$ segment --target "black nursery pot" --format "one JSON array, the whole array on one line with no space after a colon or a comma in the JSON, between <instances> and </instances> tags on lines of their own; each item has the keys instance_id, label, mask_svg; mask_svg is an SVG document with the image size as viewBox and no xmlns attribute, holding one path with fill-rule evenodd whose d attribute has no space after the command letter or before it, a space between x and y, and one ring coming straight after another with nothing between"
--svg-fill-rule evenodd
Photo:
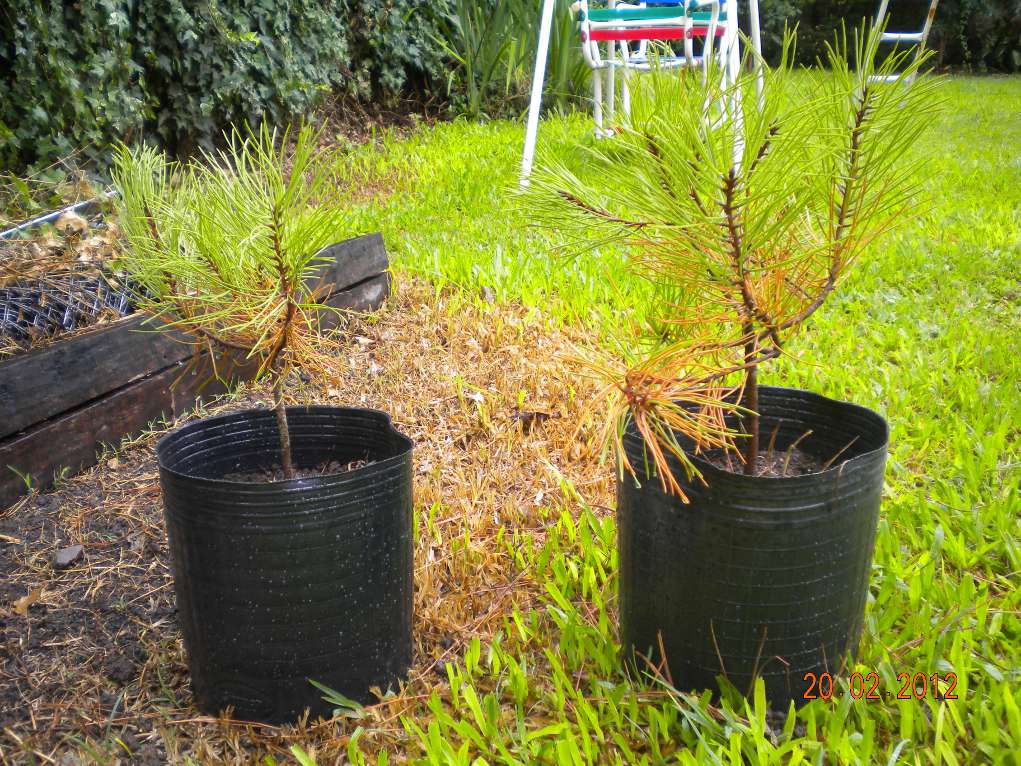
<instances>
[{"instance_id":1,"label":"black nursery pot","mask_svg":"<svg viewBox=\"0 0 1021 766\"><path fill-rule=\"evenodd\" d=\"M366 457L372 464L345 473L261 484L225 480L221 477L279 465L279 440L274 412L253 410L200 420L175 431L159 441L157 452L179 617L197 706L212 715L232 705L235 718L273 723L292 721L308 708L315 714L329 714L330 707L307 679L313 679L358 701L369 701L372 685L384 690L404 675L412 657L412 442L393 428L386 413L363 409L304 407L287 409L295 467L312 467L333 459L343 463Z\"/></svg>"},{"instance_id":2,"label":"black nursery pot","mask_svg":"<svg viewBox=\"0 0 1021 766\"><path fill-rule=\"evenodd\" d=\"M857 647L862 629L888 443L887 421L871 410L799 390L759 387L759 409L763 445L776 433L775 446L782 450L811 429L798 448L825 461L844 449L832 467L819 473L793 477L751 477L722 470L699 458L693 458L707 482L681 481L689 506L662 491L659 478L647 478L639 488L629 475L618 483L619 600L621 641L627 658L637 653L660 662L660 634L672 680L679 690L717 689L716 675L724 675L743 694L750 690L756 675L764 679L767 697L776 708L805 703L811 680L805 674L829 672L834 679ZM625 435L625 449L635 467L646 465L643 441L632 427ZM675 464L674 475L683 480L683 470Z\"/></svg>"}]
</instances>

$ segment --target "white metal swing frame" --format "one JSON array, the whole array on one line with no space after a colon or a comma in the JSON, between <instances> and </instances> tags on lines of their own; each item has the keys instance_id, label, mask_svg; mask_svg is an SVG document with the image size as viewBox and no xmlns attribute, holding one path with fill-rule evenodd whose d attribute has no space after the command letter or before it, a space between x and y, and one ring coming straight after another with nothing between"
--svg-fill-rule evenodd
<instances>
[{"instance_id":1,"label":"white metal swing frame","mask_svg":"<svg viewBox=\"0 0 1021 766\"><path fill-rule=\"evenodd\" d=\"M718 31L723 33L721 56L728 48L733 31L725 23L721 26L720 0L686 0L666 11L671 14L655 18L629 20L592 20L588 0L579 0L573 5L580 17L581 48L586 62L593 73L593 116L596 137L612 136L613 130L603 127L604 106L611 121L615 116L617 97L617 70L621 69L620 86L621 106L625 115L630 114L630 73L649 71L653 66L648 50L650 41L670 39L655 35L656 30L683 30L683 54L657 57L654 65L661 68L702 68L703 78L707 76ZM693 10L709 7L710 19L699 28L704 40L701 55L696 54L694 45L695 29ZM602 55L598 34L626 34L631 30L645 34L633 41L639 43L633 51L628 39L605 41L606 55ZM608 10L619 12L648 10L644 2L631 3L609 0Z\"/></svg>"},{"instance_id":2,"label":"white metal swing frame","mask_svg":"<svg viewBox=\"0 0 1021 766\"><path fill-rule=\"evenodd\" d=\"M916 32L897 32L885 31L885 26L890 0L881 0L877 14L874 21L874 29L883 30L880 42L885 43L891 43L895 45L905 44L916 48L915 55L916 61L924 53L927 41L938 6L939 0L930 0L922 28ZM876 75L872 76L872 81L885 82L896 81L901 77L895 73L884 77ZM910 85L917 75L917 70L905 80L905 84Z\"/></svg>"}]
</instances>

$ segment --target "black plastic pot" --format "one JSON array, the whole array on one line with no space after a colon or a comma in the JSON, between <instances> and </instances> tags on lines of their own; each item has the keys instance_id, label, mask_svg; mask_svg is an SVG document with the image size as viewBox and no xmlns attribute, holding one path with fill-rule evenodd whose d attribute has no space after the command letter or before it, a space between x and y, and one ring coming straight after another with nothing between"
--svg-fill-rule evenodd
<instances>
[{"instance_id":1,"label":"black plastic pot","mask_svg":"<svg viewBox=\"0 0 1021 766\"><path fill-rule=\"evenodd\" d=\"M213 715L232 705L235 718L273 723L291 721L309 707L314 715L330 711L310 678L359 701L370 700L369 687L394 685L410 666L413 568L411 441L393 428L388 415L374 410L325 407L287 409L295 467L311 467L332 459L342 463L366 457L375 463L341 474L260 484L223 480L223 476L279 465L279 444L275 416L271 411L247 411L201 420L174 431L160 441L157 448L178 610L197 706Z\"/></svg>"},{"instance_id":2,"label":"black plastic pot","mask_svg":"<svg viewBox=\"0 0 1021 766\"><path fill-rule=\"evenodd\" d=\"M682 483L689 505L662 491L658 478L647 478L640 486L628 475L618 485L619 600L621 641L628 658L636 652L659 663L660 633L673 683L681 690L717 689L717 675L724 675L742 694L749 691L757 674L764 679L768 699L778 708L804 703L809 684L804 674L830 672L835 680L844 660L855 653L862 627L888 445L888 427L882 416L865 408L797 390L761 386L759 408L764 445L778 427L775 445L782 450L811 429L798 447L824 461L845 449L832 467L818 474L780 478L754 477L728 472L696 457L707 486L695 480ZM629 428L624 445L634 466L646 465L641 436ZM680 479L685 475L678 464L673 472Z\"/></svg>"}]
</instances>

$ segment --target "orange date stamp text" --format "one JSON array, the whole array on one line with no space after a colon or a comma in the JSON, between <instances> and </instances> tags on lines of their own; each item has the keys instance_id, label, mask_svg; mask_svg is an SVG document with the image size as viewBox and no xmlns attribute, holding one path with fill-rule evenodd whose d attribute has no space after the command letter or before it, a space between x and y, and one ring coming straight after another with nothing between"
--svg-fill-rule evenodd
<instances>
[{"instance_id":1,"label":"orange date stamp text","mask_svg":"<svg viewBox=\"0 0 1021 766\"><path fill-rule=\"evenodd\" d=\"M928 697L938 701L959 699L956 690L958 681L956 673L913 673L904 672L896 674L896 689L884 687L883 680L877 672L861 673L856 671L847 678L847 693L854 699L869 702L889 701L893 699L902 700L922 700ZM803 695L805 700L822 699L827 701L841 694L831 674L826 672L821 673L807 672L803 677L806 686Z\"/></svg>"}]
</instances>

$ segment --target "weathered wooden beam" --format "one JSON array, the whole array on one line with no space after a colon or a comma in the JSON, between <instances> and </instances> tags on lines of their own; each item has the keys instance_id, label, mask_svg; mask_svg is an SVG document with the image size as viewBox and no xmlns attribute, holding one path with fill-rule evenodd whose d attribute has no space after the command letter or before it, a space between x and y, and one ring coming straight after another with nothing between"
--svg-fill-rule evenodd
<instances>
[{"instance_id":1,"label":"weathered wooden beam","mask_svg":"<svg viewBox=\"0 0 1021 766\"><path fill-rule=\"evenodd\" d=\"M0 362L0 439L95 399L190 356L193 351L181 333L170 331L151 320L136 316L122 319L80 335L57 341L42 349L15 356ZM379 308L389 291L388 260L382 237L377 233L355 238L324 248L322 256L333 260L319 266L319 273L306 281L321 301L336 308L363 311ZM336 315L325 313L323 329L331 329L339 323Z\"/></svg>"},{"instance_id":2,"label":"weathered wooden beam","mask_svg":"<svg viewBox=\"0 0 1021 766\"><path fill-rule=\"evenodd\" d=\"M140 315L121 319L80 335L56 341L47 347L15 356L0 362L0 438L8 436L117 389L132 381L161 370L191 355L192 351L180 334L155 330L156 326Z\"/></svg>"},{"instance_id":3,"label":"weathered wooden beam","mask_svg":"<svg viewBox=\"0 0 1021 766\"><path fill-rule=\"evenodd\" d=\"M389 294L391 283L391 275L387 272L368 279L353 287L334 293L324 303L330 307L344 311L364 312L378 309ZM324 332L334 329L340 325L342 318L342 314L336 312L322 311L319 322L320 330Z\"/></svg>"},{"instance_id":4,"label":"weathered wooden beam","mask_svg":"<svg viewBox=\"0 0 1021 766\"><path fill-rule=\"evenodd\" d=\"M162 415L176 417L191 408L199 394L214 395L227 390L227 384L211 376L209 352L196 349L180 332L163 327L157 331L157 322L135 315L73 337L59 340L46 348L0 361L0 508L4 508L28 490L19 473L32 477L33 487L46 488L60 473L73 473L95 463L98 449L139 431ZM331 258L308 283L320 301L338 310L366 311L378 308L388 296L391 284L386 252L380 235L374 234L348 240L325 249L323 255ZM257 365L217 355L217 372L230 381L251 378ZM321 321L324 331L339 325L341 314L324 310Z\"/></svg>"},{"instance_id":5,"label":"weathered wooden beam","mask_svg":"<svg viewBox=\"0 0 1021 766\"><path fill-rule=\"evenodd\" d=\"M319 257L327 260L320 265L315 273L304 281L306 286L315 294L321 297L345 290L388 271L389 263L382 237L378 232L354 238L329 246L320 252Z\"/></svg>"},{"instance_id":6,"label":"weathered wooden beam","mask_svg":"<svg viewBox=\"0 0 1021 766\"><path fill-rule=\"evenodd\" d=\"M104 444L117 445L124 436L135 434L162 417L173 418L191 409L199 396L214 396L228 390L229 383L250 377L255 371L254 365L241 366L222 356L217 362L217 369L223 379L212 376L207 352L197 358L178 362L152 375L128 384L116 391L29 429L22 433L0 442L0 509L5 508L28 491L23 477L30 477L33 488L46 489L62 473L71 475L97 462L97 453Z\"/></svg>"}]
</instances>

